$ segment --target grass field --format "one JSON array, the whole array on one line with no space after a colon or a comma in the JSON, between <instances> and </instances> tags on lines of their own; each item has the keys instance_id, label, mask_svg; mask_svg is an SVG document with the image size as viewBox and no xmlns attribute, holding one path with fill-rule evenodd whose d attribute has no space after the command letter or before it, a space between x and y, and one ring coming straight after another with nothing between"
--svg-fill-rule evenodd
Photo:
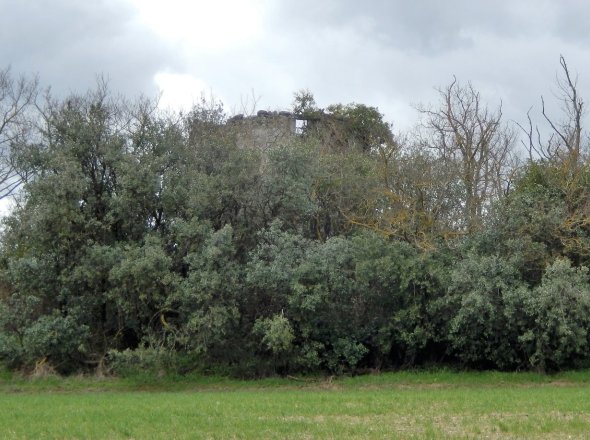
<instances>
[{"instance_id":1,"label":"grass field","mask_svg":"<svg viewBox=\"0 0 590 440\"><path fill-rule=\"evenodd\" d=\"M402 439L443 438L501 438L584 439L590 437L590 371L549 376L529 374L427 372L415 373L395 373L329 380L323 379L240 381L219 378L141 379L48 378L31 380L12 377L7 374L0 376L0 438L57 438L61 439L88 438L116 439L269 438L398 438Z\"/></svg>"}]
</instances>

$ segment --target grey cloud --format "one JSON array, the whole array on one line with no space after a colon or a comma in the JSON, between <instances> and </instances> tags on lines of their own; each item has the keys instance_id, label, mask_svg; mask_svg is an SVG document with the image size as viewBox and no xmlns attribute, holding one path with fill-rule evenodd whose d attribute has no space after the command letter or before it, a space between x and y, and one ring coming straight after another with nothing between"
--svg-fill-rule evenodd
<instances>
[{"instance_id":1,"label":"grey cloud","mask_svg":"<svg viewBox=\"0 0 590 440\"><path fill-rule=\"evenodd\" d=\"M402 0L380 1L333 0L321 2L310 0L304 0L297 3L297 10L293 11L293 6L282 3L283 7L278 9L277 18L280 28L290 24L291 29L303 33L327 27L336 28L350 28L373 39L394 47L427 55L471 47L474 43L470 35L476 32L489 32L504 36L514 36L538 31L545 24L533 22L531 18L547 1L528 0L516 2L508 0L500 0L493 2L454 0L441 1L437 0L406 1Z\"/></svg>"},{"instance_id":2,"label":"grey cloud","mask_svg":"<svg viewBox=\"0 0 590 440\"><path fill-rule=\"evenodd\" d=\"M14 71L26 73L39 73L43 85L50 85L57 94L83 91L93 86L96 75L103 74L110 79L111 87L125 94L154 93L153 76L159 69L180 62L174 57L173 52L134 20L133 10L123 2L106 0L94 1L60 0L50 2L27 0L4 0L0 22L0 65L11 64Z\"/></svg>"},{"instance_id":3,"label":"grey cloud","mask_svg":"<svg viewBox=\"0 0 590 440\"><path fill-rule=\"evenodd\" d=\"M316 7L314 0L304 0L300 3L299 12L292 18L284 11L278 19L287 23L294 20L299 29L329 27L345 27L353 29L385 44L404 50L431 56L454 50L472 47L474 43L472 36L481 32L503 38L535 38L550 35L568 42L586 44L590 38L587 28L590 15L590 3L586 0L497 0L492 2L457 0L419 0L415 1L395 0L390 1L370 0L363 2L352 0L333 0L322 6ZM363 27L362 23L372 23Z\"/></svg>"},{"instance_id":4,"label":"grey cloud","mask_svg":"<svg viewBox=\"0 0 590 440\"><path fill-rule=\"evenodd\" d=\"M193 75L211 87L213 92L226 99L227 108L239 110L241 96L248 96L252 88L261 97L260 107L276 109L289 106L294 90L307 87L314 91L321 107L336 102L360 102L379 107L396 126L408 127L417 119L411 104L437 102L436 86L445 86L455 74L463 83L471 79L493 106L502 99L506 118L522 121L530 105L538 106L540 94L550 97L560 53L564 54L572 70L580 73L580 93L590 97L590 52L585 20L590 14L590 4L582 0L498 0L491 2L460 0L417 0L413 1L303 0L296 2L266 0L260 39L214 51L195 48L189 55L178 47L169 47L140 24L125 0L82 1L78 0L0 0L3 4L0 20L0 67L11 63L15 71L39 72L44 84L51 85L58 91L83 90L93 85L95 73L103 73L110 77L113 88L129 95L154 92L153 75L159 71Z\"/></svg>"},{"instance_id":5,"label":"grey cloud","mask_svg":"<svg viewBox=\"0 0 590 440\"><path fill-rule=\"evenodd\" d=\"M561 8L556 13L555 31L564 41L582 45L587 45L590 41L590 34L588 31L590 15L590 3L584 0L564 0Z\"/></svg>"},{"instance_id":6,"label":"grey cloud","mask_svg":"<svg viewBox=\"0 0 590 440\"><path fill-rule=\"evenodd\" d=\"M286 40L298 40L301 51L296 53L295 60L283 59L284 66L296 64L303 84L330 100L362 100L373 105L377 105L393 119L407 122L415 116L410 104L436 102L437 97L434 87L448 83L454 74L464 82L470 80L489 95L491 101L503 100L506 119L523 119L530 105L537 105L541 94L548 95L559 67L558 56L563 52L571 67L581 72L580 91L588 97L590 78L584 82L582 69L587 66L588 46L585 20L590 14L590 4L582 0L500 0L489 2L459 0L379 1L330 0L319 2L312 0L300 0L296 5L279 2L270 28Z\"/></svg>"}]
</instances>

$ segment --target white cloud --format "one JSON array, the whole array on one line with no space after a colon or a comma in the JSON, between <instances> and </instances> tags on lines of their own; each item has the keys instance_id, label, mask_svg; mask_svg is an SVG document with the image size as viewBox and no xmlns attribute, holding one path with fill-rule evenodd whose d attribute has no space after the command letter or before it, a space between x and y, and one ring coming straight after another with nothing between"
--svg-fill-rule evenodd
<instances>
[{"instance_id":1,"label":"white cloud","mask_svg":"<svg viewBox=\"0 0 590 440\"><path fill-rule=\"evenodd\" d=\"M215 51L243 45L252 41L261 36L263 5L263 1L223 0L194 0L190 1L182 0L131 0L132 4L136 7L141 20L163 38L168 40L187 51L187 56L193 50Z\"/></svg>"},{"instance_id":2,"label":"white cloud","mask_svg":"<svg viewBox=\"0 0 590 440\"><path fill-rule=\"evenodd\" d=\"M166 72L160 72L155 75L154 80L161 94L159 105L163 109L181 110L186 112L192 108L193 104L197 103L202 95L207 94L211 89L204 81L189 74L182 74Z\"/></svg>"}]
</instances>

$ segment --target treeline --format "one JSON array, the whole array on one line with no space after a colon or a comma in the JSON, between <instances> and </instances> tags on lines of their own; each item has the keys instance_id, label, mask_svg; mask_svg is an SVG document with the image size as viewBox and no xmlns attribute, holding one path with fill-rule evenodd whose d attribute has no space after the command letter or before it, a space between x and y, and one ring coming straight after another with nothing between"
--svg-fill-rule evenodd
<instances>
[{"instance_id":1,"label":"treeline","mask_svg":"<svg viewBox=\"0 0 590 440\"><path fill-rule=\"evenodd\" d=\"M46 364L62 373L93 370L175 372L212 371L251 376L313 372L336 373L445 364L473 368L556 370L590 365L590 211L590 171L587 159L587 135L582 129L583 104L562 58L565 116L560 124L544 113L553 134L543 141L531 122L522 128L529 158L519 162L515 153L516 132L502 122L501 108L489 109L473 87L455 82L440 90L440 105L422 108L422 128L417 134L396 136L377 109L356 103L319 109L308 91L297 93L293 110L307 124L302 132L267 149L237 147L243 126L229 124L221 105L202 102L186 115L161 113L151 100L128 101L114 96L101 83L95 91L61 100L39 97L34 80L16 80L5 70L0 110L5 120L0 131L7 193L22 184L14 210L4 219L0 253L0 361L9 368L27 370Z\"/></svg>"}]
</instances>

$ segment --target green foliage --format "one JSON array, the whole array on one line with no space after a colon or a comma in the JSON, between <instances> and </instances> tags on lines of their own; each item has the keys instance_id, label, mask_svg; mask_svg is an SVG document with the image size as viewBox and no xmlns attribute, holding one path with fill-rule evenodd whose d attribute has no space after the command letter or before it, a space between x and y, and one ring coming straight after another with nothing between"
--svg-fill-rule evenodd
<instances>
[{"instance_id":1,"label":"green foliage","mask_svg":"<svg viewBox=\"0 0 590 440\"><path fill-rule=\"evenodd\" d=\"M523 314L526 318L526 324L519 338L531 367L539 369L543 371L561 369L572 365L576 365L576 361L587 359L588 345L590 334L590 286L588 282L588 271L586 267L574 268L567 259L557 259L545 272L541 285L531 291L521 304Z\"/></svg>"},{"instance_id":2,"label":"green foliage","mask_svg":"<svg viewBox=\"0 0 590 440\"><path fill-rule=\"evenodd\" d=\"M279 354L287 352L291 349L294 336L292 327L288 319L282 314L271 317L259 319L254 323L253 330L256 333L260 334L262 337L261 341L264 346L274 354Z\"/></svg>"},{"instance_id":3,"label":"green foliage","mask_svg":"<svg viewBox=\"0 0 590 440\"><path fill-rule=\"evenodd\" d=\"M450 286L451 300L458 307L450 324L450 336L452 350L461 361L472 366L506 369L522 366L522 361L519 357L517 341L518 334L513 327L515 323L506 314L506 296L514 297L511 291L520 287L520 283L517 270L509 262L497 257L468 255L466 259L460 262L453 271Z\"/></svg>"},{"instance_id":4,"label":"green foliage","mask_svg":"<svg viewBox=\"0 0 590 440\"><path fill-rule=\"evenodd\" d=\"M109 351L107 357L107 366L110 371L120 377L159 377L175 375L185 372L182 368L182 362L179 355L163 347L139 347L133 350L128 349L120 351L114 350Z\"/></svg>"},{"instance_id":5,"label":"green foliage","mask_svg":"<svg viewBox=\"0 0 590 440\"><path fill-rule=\"evenodd\" d=\"M119 317L124 323L126 331L132 330L139 340L142 335L147 335L152 331L158 331L161 327L160 317L165 309L165 303L170 293L174 290L177 278L170 270L172 259L165 253L160 239L156 237L146 237L146 242L141 245L129 245L120 251L120 262L109 271L108 278L109 283L112 287L106 294L106 298L116 305Z\"/></svg>"},{"instance_id":6,"label":"green foliage","mask_svg":"<svg viewBox=\"0 0 590 440\"><path fill-rule=\"evenodd\" d=\"M351 370L362 366L379 368L403 363L410 364L428 356L426 352L438 341L441 331L436 322L429 322L428 313L439 309L437 270L432 260L425 259L410 246L402 243L393 243L369 233L346 239L339 237L332 238L323 243L312 242L288 233L281 232L277 223L261 237L261 244L254 254L248 269L248 289L256 301L255 310L272 310L275 316L282 316L289 320L294 332L292 363L311 368L323 367L333 371ZM428 276L422 271L425 266L433 272ZM261 321L267 323L272 315Z\"/></svg>"},{"instance_id":7,"label":"green foliage","mask_svg":"<svg viewBox=\"0 0 590 440\"><path fill-rule=\"evenodd\" d=\"M14 296L8 305L0 304L0 361L11 367L26 365L31 366L49 359L50 365L62 372L71 372L72 361L83 359L87 351L89 340L89 327L74 315L63 316L57 310L50 314L40 316L38 319L31 319L30 310L35 304L34 298L18 298ZM29 311L29 315L19 316L11 315L18 309L25 313Z\"/></svg>"},{"instance_id":8,"label":"green foliage","mask_svg":"<svg viewBox=\"0 0 590 440\"><path fill-rule=\"evenodd\" d=\"M207 358L212 358L219 362L229 362L238 359L243 349L240 345L239 333L242 269L234 262L235 252L233 241L233 230L229 225L218 231L211 232L199 249L189 253L185 258L187 273L176 290L167 297L166 306L172 313L176 324L171 335L171 342L189 352L195 352Z\"/></svg>"},{"instance_id":9,"label":"green foliage","mask_svg":"<svg viewBox=\"0 0 590 440\"><path fill-rule=\"evenodd\" d=\"M102 85L96 91L60 102L49 101L43 110L44 126L36 133L37 141L16 158L21 171L31 176L14 211L4 220L0 246L0 361L13 369L32 370L37 364L62 372L84 371L107 364L119 374L215 371L247 376L325 372L342 373L447 363L479 368L556 370L589 363L590 295L586 268L590 263L589 171L582 162L573 169L553 162L530 163L519 170L514 189L495 203L488 192L478 203L477 228L466 228L465 183L457 177L462 164L451 158L442 162L425 147L398 144L378 109L360 104L338 105L318 110L309 91L298 95L296 104L309 123L305 133L266 150L238 147L240 124L230 124L220 103L201 101L188 115L177 118L157 112L155 104L145 100L129 103L113 98Z\"/></svg>"},{"instance_id":10,"label":"green foliage","mask_svg":"<svg viewBox=\"0 0 590 440\"><path fill-rule=\"evenodd\" d=\"M560 369L586 362L590 327L590 286L588 282L588 269L584 267L574 268L568 260L558 259L548 266L539 285L532 288L523 283L519 276L517 267L497 257L473 257L463 262L454 270L451 291L456 297L453 301L461 301L458 309L451 322L450 335L453 352L463 362L471 366L506 369L523 368L533 368L543 371Z\"/></svg>"},{"instance_id":11,"label":"green foliage","mask_svg":"<svg viewBox=\"0 0 590 440\"><path fill-rule=\"evenodd\" d=\"M295 93L294 94L294 100L292 104L293 111L296 115L300 115L306 117L312 116L314 113L318 112L318 110L314 96L312 92L308 89L302 89Z\"/></svg>"},{"instance_id":12,"label":"green foliage","mask_svg":"<svg viewBox=\"0 0 590 440\"><path fill-rule=\"evenodd\" d=\"M26 358L29 362L50 357L52 364L59 368L66 365L65 371L68 371L69 362L73 359L82 357L86 351L87 341L89 331L88 326L80 322L73 315L63 316L57 312L50 315L44 315L27 327L23 334L22 344Z\"/></svg>"},{"instance_id":13,"label":"green foliage","mask_svg":"<svg viewBox=\"0 0 590 440\"><path fill-rule=\"evenodd\" d=\"M391 125L387 123L383 120L384 115L380 113L376 107L372 107L362 104L352 103L346 105L338 104L329 106L327 109L328 113L344 120L345 137L351 141L357 143L363 151L369 151L374 150L383 144L393 144L393 136L391 130Z\"/></svg>"}]
</instances>

